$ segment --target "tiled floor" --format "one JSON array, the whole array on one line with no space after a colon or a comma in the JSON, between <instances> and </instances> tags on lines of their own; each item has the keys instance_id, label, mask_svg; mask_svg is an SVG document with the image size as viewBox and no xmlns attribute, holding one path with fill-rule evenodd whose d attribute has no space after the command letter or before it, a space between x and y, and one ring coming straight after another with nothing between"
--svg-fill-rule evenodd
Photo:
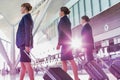
<instances>
[{"instance_id":1,"label":"tiled floor","mask_svg":"<svg viewBox=\"0 0 120 80\"><path fill-rule=\"evenodd\" d=\"M19 75L16 76L16 79L15 77L11 77L11 79L10 78L10 76L9 75L5 76L1 76L0 74L0 80L14 80L19 80ZM79 75L80 79L83 80L87 80L88 79L88 75ZM35 80L43 80L42 75L38 74L40 75L35 75ZM117 80L110 74L108 74L108 75L110 79L111 80ZM28 75L26 75L24 80L29 80ZM73 77L73 76L72 75L72 77Z\"/></svg>"}]
</instances>

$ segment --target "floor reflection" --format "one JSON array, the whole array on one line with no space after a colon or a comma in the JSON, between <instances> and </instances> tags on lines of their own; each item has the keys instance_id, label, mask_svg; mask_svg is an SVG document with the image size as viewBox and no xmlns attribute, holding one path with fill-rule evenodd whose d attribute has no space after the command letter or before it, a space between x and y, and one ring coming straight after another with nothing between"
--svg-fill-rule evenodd
<instances>
[{"instance_id":1,"label":"floor reflection","mask_svg":"<svg viewBox=\"0 0 120 80\"><path fill-rule=\"evenodd\" d=\"M8 75L4 76L0 75L0 80L19 80L19 75L11 75L13 76ZM82 80L88 80L88 78L89 76L85 74L81 75L79 75L79 78ZM42 76L44 75L42 74L36 74L35 76L35 80L43 80ZM108 75L110 79L111 80L117 80L114 78L115 77L110 74L108 74ZM24 80L29 80L28 74L27 73ZM72 77L74 76L70 73Z\"/></svg>"}]
</instances>

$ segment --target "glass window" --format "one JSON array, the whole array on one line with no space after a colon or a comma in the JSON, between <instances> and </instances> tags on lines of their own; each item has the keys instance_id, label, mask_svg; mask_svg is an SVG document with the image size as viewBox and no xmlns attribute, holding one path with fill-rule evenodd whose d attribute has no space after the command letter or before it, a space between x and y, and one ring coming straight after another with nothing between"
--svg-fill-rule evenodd
<instances>
[{"instance_id":1,"label":"glass window","mask_svg":"<svg viewBox=\"0 0 120 80\"><path fill-rule=\"evenodd\" d=\"M56 33L58 36L58 27L59 19L58 17L55 21L55 27Z\"/></svg>"},{"instance_id":2,"label":"glass window","mask_svg":"<svg viewBox=\"0 0 120 80\"><path fill-rule=\"evenodd\" d=\"M79 24L79 13L78 8L78 4L77 2L74 6L74 14L75 26Z\"/></svg>"},{"instance_id":3,"label":"glass window","mask_svg":"<svg viewBox=\"0 0 120 80\"><path fill-rule=\"evenodd\" d=\"M100 6L99 0L94 0L93 2L92 0L93 8L93 15L95 15L99 13L100 12L100 8L99 4Z\"/></svg>"},{"instance_id":4,"label":"glass window","mask_svg":"<svg viewBox=\"0 0 120 80\"><path fill-rule=\"evenodd\" d=\"M70 15L68 15L68 18L70 18Z\"/></svg>"},{"instance_id":5,"label":"glass window","mask_svg":"<svg viewBox=\"0 0 120 80\"><path fill-rule=\"evenodd\" d=\"M91 0L85 0L86 11L86 15L90 17L92 17L92 13L91 4Z\"/></svg>"},{"instance_id":6,"label":"glass window","mask_svg":"<svg viewBox=\"0 0 120 80\"><path fill-rule=\"evenodd\" d=\"M119 2L120 2L120 0L111 0L111 4L113 5Z\"/></svg>"},{"instance_id":7,"label":"glass window","mask_svg":"<svg viewBox=\"0 0 120 80\"><path fill-rule=\"evenodd\" d=\"M79 1L79 5L80 9L79 7L80 11L80 17L84 16L85 14L84 1L85 0L81 0Z\"/></svg>"},{"instance_id":8,"label":"glass window","mask_svg":"<svg viewBox=\"0 0 120 80\"><path fill-rule=\"evenodd\" d=\"M74 18L73 13L74 15L73 11L73 7L69 10L71 11L70 15L70 19L72 28L74 27Z\"/></svg>"},{"instance_id":9,"label":"glass window","mask_svg":"<svg viewBox=\"0 0 120 80\"><path fill-rule=\"evenodd\" d=\"M56 36L55 24L53 23L52 23L49 29L49 33L50 39L51 39Z\"/></svg>"},{"instance_id":10,"label":"glass window","mask_svg":"<svg viewBox=\"0 0 120 80\"><path fill-rule=\"evenodd\" d=\"M101 0L101 7L102 11L103 11L109 8L109 0Z\"/></svg>"},{"instance_id":11,"label":"glass window","mask_svg":"<svg viewBox=\"0 0 120 80\"><path fill-rule=\"evenodd\" d=\"M54 22L56 29L58 27L58 23L59 23L57 18Z\"/></svg>"},{"instance_id":12,"label":"glass window","mask_svg":"<svg viewBox=\"0 0 120 80\"><path fill-rule=\"evenodd\" d=\"M53 26L53 30L54 34L53 32L53 36L54 38L57 34L57 32L56 29L57 31L56 25L54 20Z\"/></svg>"}]
</instances>

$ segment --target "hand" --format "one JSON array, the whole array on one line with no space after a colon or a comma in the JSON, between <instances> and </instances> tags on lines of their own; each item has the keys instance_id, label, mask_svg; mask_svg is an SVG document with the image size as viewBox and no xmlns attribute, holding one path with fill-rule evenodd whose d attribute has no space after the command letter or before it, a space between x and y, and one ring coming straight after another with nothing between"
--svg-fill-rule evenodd
<instances>
[{"instance_id":1,"label":"hand","mask_svg":"<svg viewBox=\"0 0 120 80\"><path fill-rule=\"evenodd\" d=\"M59 50L60 49L60 45L57 45L56 49Z\"/></svg>"},{"instance_id":2,"label":"hand","mask_svg":"<svg viewBox=\"0 0 120 80\"><path fill-rule=\"evenodd\" d=\"M29 53L30 51L30 47L25 47L25 51Z\"/></svg>"},{"instance_id":3,"label":"hand","mask_svg":"<svg viewBox=\"0 0 120 80\"><path fill-rule=\"evenodd\" d=\"M87 50L87 48L82 48L81 50L82 52L86 52Z\"/></svg>"}]
</instances>

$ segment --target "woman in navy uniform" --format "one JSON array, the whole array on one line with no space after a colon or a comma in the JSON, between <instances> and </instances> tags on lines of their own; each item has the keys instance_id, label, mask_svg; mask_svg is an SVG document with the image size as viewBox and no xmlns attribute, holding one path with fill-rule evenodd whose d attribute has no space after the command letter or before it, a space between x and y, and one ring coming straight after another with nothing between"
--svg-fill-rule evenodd
<instances>
[{"instance_id":1,"label":"woman in navy uniform","mask_svg":"<svg viewBox=\"0 0 120 80\"><path fill-rule=\"evenodd\" d=\"M58 41L57 50L59 50L61 46L61 57L63 69L66 73L67 71L67 61L70 61L71 65L73 69L74 76L75 80L79 80L78 76L78 72L76 71L78 71L77 66L74 60L72 53L71 45L69 44L71 44L72 34L71 27L71 23L68 17L67 16L70 12L68 8L66 7L61 7L60 12L60 17L61 17L60 21L58 25L58 35L59 33L58 37Z\"/></svg>"},{"instance_id":2,"label":"woman in navy uniform","mask_svg":"<svg viewBox=\"0 0 120 80\"><path fill-rule=\"evenodd\" d=\"M89 62L93 60L94 60L93 54L94 46L94 41L93 37L92 28L89 23L90 20L88 16L83 16L82 19L81 23L83 27L81 33L82 38L83 48L85 49L85 53L87 61Z\"/></svg>"},{"instance_id":3,"label":"woman in navy uniform","mask_svg":"<svg viewBox=\"0 0 120 80\"><path fill-rule=\"evenodd\" d=\"M34 75L33 70L31 64L31 59L25 54L24 49L29 55L29 53L31 49L32 47L33 49L33 38L32 34L33 26L33 21L30 13L28 12L31 11L32 7L29 3L25 3L21 5L21 13L24 14L24 15L21 20L19 24L17 33L16 38L16 44L17 46L20 50L20 57L21 69L20 80L23 80L26 72L27 70L30 78L30 80L34 80Z\"/></svg>"},{"instance_id":4,"label":"woman in navy uniform","mask_svg":"<svg viewBox=\"0 0 120 80\"><path fill-rule=\"evenodd\" d=\"M94 48L94 41L93 37L92 28L90 24L89 23L90 20L88 16L82 16L82 18L81 23L83 27L81 32L82 40L83 47L85 51L85 55L88 63L89 62L90 62L94 60L93 52ZM90 77L89 80L92 80Z\"/></svg>"}]
</instances>

